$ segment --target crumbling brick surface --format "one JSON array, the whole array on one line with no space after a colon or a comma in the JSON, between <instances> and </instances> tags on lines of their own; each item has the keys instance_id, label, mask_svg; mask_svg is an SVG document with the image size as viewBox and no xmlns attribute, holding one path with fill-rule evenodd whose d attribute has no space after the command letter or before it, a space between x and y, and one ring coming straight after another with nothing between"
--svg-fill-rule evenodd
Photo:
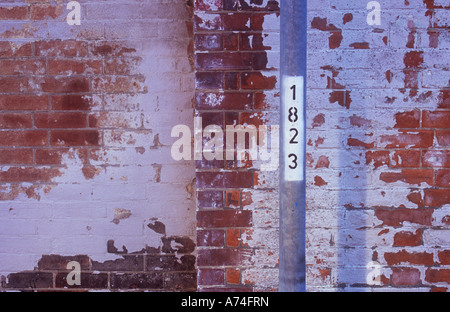
<instances>
[{"instance_id":1,"label":"crumbling brick surface","mask_svg":"<svg viewBox=\"0 0 450 312\"><path fill-rule=\"evenodd\" d=\"M256 159L232 160L224 156L224 160L197 160L196 165L197 206L198 282L199 291L272 291L278 289L278 171L263 171ZM195 0L194 31L196 82L195 112L197 117L201 117L204 127L211 124L219 125L225 130L227 125L278 125L279 91L279 3L275 1L215 1Z\"/></svg>"},{"instance_id":2,"label":"crumbling brick surface","mask_svg":"<svg viewBox=\"0 0 450 312\"><path fill-rule=\"evenodd\" d=\"M195 251L195 205L190 186L195 176L193 162L176 162L170 157L171 129L178 124L191 125L194 78L192 63L192 10L183 0L163 1L79 1L81 17L79 25L67 22L74 9L66 6L69 1L3 1L0 7L0 243L0 271L3 289L69 289L67 263L73 261L81 262L81 285L75 285L78 290L101 289L119 290L140 289L163 290L196 290Z\"/></svg>"},{"instance_id":3,"label":"crumbling brick surface","mask_svg":"<svg viewBox=\"0 0 450 312\"><path fill-rule=\"evenodd\" d=\"M448 216L450 212L448 166L448 129L450 125L448 106L449 79L448 21L443 17L448 15L449 6L441 1L379 1L381 9L381 25L369 25L365 20L370 10L366 10L367 1L325 1L310 2L309 13L308 104L307 262L308 273L307 286L310 291L334 290L355 291L361 290L390 291L447 291L449 283L446 255L449 248Z\"/></svg>"},{"instance_id":4,"label":"crumbling brick surface","mask_svg":"<svg viewBox=\"0 0 450 312\"><path fill-rule=\"evenodd\" d=\"M278 183L279 171L264 171L257 159L176 161L170 156L173 126L182 124L194 129L194 118L202 117L203 128L209 125L277 125L280 102L280 1L223 0L81 1L82 25L68 25L66 1L10 1L0 4L0 270L2 290L48 291L131 290L270 291L278 290ZM367 1L308 0L307 153L306 285L308 291L448 291L450 282L449 79L449 43L448 4L441 0L379 1L381 17L379 26L367 22ZM75 261L80 265L80 285L68 284L73 272L68 263Z\"/></svg>"}]
</instances>

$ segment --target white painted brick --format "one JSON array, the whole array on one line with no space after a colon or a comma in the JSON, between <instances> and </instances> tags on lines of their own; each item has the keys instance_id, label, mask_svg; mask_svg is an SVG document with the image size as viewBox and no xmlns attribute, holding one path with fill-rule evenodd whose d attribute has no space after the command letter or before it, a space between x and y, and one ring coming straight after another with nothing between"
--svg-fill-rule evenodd
<instances>
[{"instance_id":1,"label":"white painted brick","mask_svg":"<svg viewBox=\"0 0 450 312\"><path fill-rule=\"evenodd\" d=\"M424 245L429 246L436 246L449 247L450 245L450 239L449 230L447 229L438 230L430 229L426 229L423 233L423 239Z\"/></svg>"},{"instance_id":2,"label":"white painted brick","mask_svg":"<svg viewBox=\"0 0 450 312\"><path fill-rule=\"evenodd\" d=\"M94 184L92 188L92 195L94 200L121 200L130 198L139 199L147 199L146 185L140 184L135 184L123 183L121 184Z\"/></svg>"},{"instance_id":3,"label":"white painted brick","mask_svg":"<svg viewBox=\"0 0 450 312\"><path fill-rule=\"evenodd\" d=\"M436 210L433 213L432 225L434 226L438 226L446 229L450 229L450 224L448 223L448 219L450 215L450 205L446 205Z\"/></svg>"},{"instance_id":4,"label":"white painted brick","mask_svg":"<svg viewBox=\"0 0 450 312\"><path fill-rule=\"evenodd\" d=\"M253 210L253 226L257 228L278 227L279 227L279 210L277 209L267 209L261 208L263 209L257 209Z\"/></svg>"},{"instance_id":5,"label":"white painted brick","mask_svg":"<svg viewBox=\"0 0 450 312\"><path fill-rule=\"evenodd\" d=\"M266 228L262 229L256 228L245 230L241 235L241 243L253 248L267 248L271 250L278 248L279 238L279 233L278 229L268 229Z\"/></svg>"},{"instance_id":6,"label":"white painted brick","mask_svg":"<svg viewBox=\"0 0 450 312\"><path fill-rule=\"evenodd\" d=\"M2 234L5 235L17 236L20 235L33 235L37 234L37 225L38 221L35 219L20 219L15 220L7 219L0 219L0 229L2 230Z\"/></svg>"},{"instance_id":7,"label":"white painted brick","mask_svg":"<svg viewBox=\"0 0 450 312\"><path fill-rule=\"evenodd\" d=\"M278 269L267 269L254 268L248 269L242 271L242 280L244 284L254 284L258 286L256 287L263 288L274 288L278 287L278 278L279 273Z\"/></svg>"}]
</instances>

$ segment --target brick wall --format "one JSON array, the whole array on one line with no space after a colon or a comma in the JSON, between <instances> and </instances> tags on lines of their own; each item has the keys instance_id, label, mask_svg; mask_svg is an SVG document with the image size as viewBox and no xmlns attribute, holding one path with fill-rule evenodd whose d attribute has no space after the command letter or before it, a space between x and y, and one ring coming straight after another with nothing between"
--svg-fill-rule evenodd
<instances>
[{"instance_id":1,"label":"brick wall","mask_svg":"<svg viewBox=\"0 0 450 312\"><path fill-rule=\"evenodd\" d=\"M129 290L274 291L278 289L278 171L264 171L260 160L191 160L175 161L171 156L171 131L174 125L186 125L192 129L201 116L203 129L209 125L279 125L279 2L270 0L252 1L223 0L81 1L81 25L66 24L66 1L35 1L10 1L0 4L0 271L2 290ZM381 25L367 24L367 1L308 1L307 224L307 291L448 291L450 266L449 103L449 43L448 5L439 0L380 1ZM81 285L68 285L72 261L80 263Z\"/></svg>"},{"instance_id":2,"label":"brick wall","mask_svg":"<svg viewBox=\"0 0 450 312\"><path fill-rule=\"evenodd\" d=\"M226 125L278 125L279 78L279 6L277 1L261 1L256 4L252 1L199 0L195 2L194 29L196 84L195 116L202 118L203 127L213 124L226 129ZM233 162L224 156L224 160L200 160L196 162L197 203L198 285L200 291L233 291L276 290L278 286L278 171L262 171L258 160L237 161L237 156Z\"/></svg>"},{"instance_id":3,"label":"brick wall","mask_svg":"<svg viewBox=\"0 0 450 312\"><path fill-rule=\"evenodd\" d=\"M40 290L74 288L79 290L96 289L126 290L133 289L168 290L196 290L195 249L195 196L191 190L195 175L193 162L176 162L170 157L171 129L178 124L192 125L193 72L191 51L192 29L191 10L184 1L79 1L81 9L81 25L68 25L65 18L72 10L65 7L69 1L31 1L2 1L0 8L0 270L3 288ZM72 268L66 264L73 261L79 262L81 271L81 285L69 285L66 279Z\"/></svg>"},{"instance_id":4,"label":"brick wall","mask_svg":"<svg viewBox=\"0 0 450 312\"><path fill-rule=\"evenodd\" d=\"M368 1L309 1L308 117L307 252L308 277L307 284L309 291L334 290L449 291L449 246L450 184L448 167L450 114L449 110L449 45L448 4L443 1L379 1L381 8L381 24L371 26L365 21L369 12L366 8Z\"/></svg>"}]
</instances>

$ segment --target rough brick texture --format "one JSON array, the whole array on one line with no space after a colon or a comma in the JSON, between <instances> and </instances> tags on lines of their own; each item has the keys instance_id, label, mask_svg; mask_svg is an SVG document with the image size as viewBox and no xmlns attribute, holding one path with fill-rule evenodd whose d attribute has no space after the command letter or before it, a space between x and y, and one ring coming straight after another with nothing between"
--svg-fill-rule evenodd
<instances>
[{"instance_id":1,"label":"rough brick texture","mask_svg":"<svg viewBox=\"0 0 450 312\"><path fill-rule=\"evenodd\" d=\"M223 160L200 160L196 161L197 177L197 202L198 286L200 291L231 291L276 290L278 286L278 171L268 172L261 171L257 159L231 160L224 156ZM216 124L226 129L226 125L278 125L279 78L279 5L277 1L214 1L196 0L195 4L194 25L194 36L196 83L196 95L195 108L196 116L202 117L203 125Z\"/></svg>"},{"instance_id":2,"label":"rough brick texture","mask_svg":"<svg viewBox=\"0 0 450 312\"><path fill-rule=\"evenodd\" d=\"M381 8L381 25L370 25L366 22L368 1L324 1L309 1L308 97L307 246L307 289L311 291L333 290L352 291L448 291L449 286L447 254L449 249L450 182L448 176L449 81L448 70L450 56L448 43L449 35L448 14L450 8L445 1L379 1Z\"/></svg>"},{"instance_id":3,"label":"rough brick texture","mask_svg":"<svg viewBox=\"0 0 450 312\"><path fill-rule=\"evenodd\" d=\"M195 173L193 161L175 162L170 153L172 127L178 124L192 125L192 100L194 96L194 74L192 60L192 7L182 0L120 1L81 0L81 25L69 25L66 21L68 1L11 1L0 3L0 246L0 262L1 288L8 290L67 290L84 291L92 289L113 290L196 290L197 284L195 245L195 195L192 190ZM81 263L81 285L70 286L66 280L70 271L66 266L71 260Z\"/></svg>"},{"instance_id":4,"label":"rough brick texture","mask_svg":"<svg viewBox=\"0 0 450 312\"><path fill-rule=\"evenodd\" d=\"M81 26L66 24L66 1L5 1L0 7L0 290L47 291L131 290L272 291L278 290L278 171L264 171L260 160L207 159L175 161L171 156L171 131L174 125L186 125L194 130L194 117L202 117L202 129L210 125L279 125L280 1L268 0L117 0L113 1L81 0ZM448 4L440 0L381 1L381 25L367 24L367 1L319 0L308 1L307 152L307 291L448 291L450 282L450 109ZM79 262L81 285L68 285L68 262Z\"/></svg>"}]
</instances>

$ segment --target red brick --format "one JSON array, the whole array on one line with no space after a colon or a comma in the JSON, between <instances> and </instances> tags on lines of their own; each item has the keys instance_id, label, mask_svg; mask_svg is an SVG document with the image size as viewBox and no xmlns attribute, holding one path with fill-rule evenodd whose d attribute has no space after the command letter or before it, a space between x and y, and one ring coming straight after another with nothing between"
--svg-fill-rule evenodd
<instances>
[{"instance_id":1,"label":"red brick","mask_svg":"<svg viewBox=\"0 0 450 312\"><path fill-rule=\"evenodd\" d=\"M196 34L194 37L194 42L196 51L218 51L223 50L223 39L222 34Z\"/></svg>"},{"instance_id":2,"label":"red brick","mask_svg":"<svg viewBox=\"0 0 450 312\"><path fill-rule=\"evenodd\" d=\"M238 208L241 206L240 199L240 191L238 190L227 190L225 193L225 207L234 208Z\"/></svg>"},{"instance_id":3,"label":"red brick","mask_svg":"<svg viewBox=\"0 0 450 312\"><path fill-rule=\"evenodd\" d=\"M198 188L222 188L223 186L223 181L224 175L223 173L209 172L197 172L196 175L196 184Z\"/></svg>"},{"instance_id":4,"label":"red brick","mask_svg":"<svg viewBox=\"0 0 450 312\"><path fill-rule=\"evenodd\" d=\"M224 206L223 193L222 191L198 191L197 194L197 206L203 208L221 208Z\"/></svg>"},{"instance_id":5,"label":"red brick","mask_svg":"<svg viewBox=\"0 0 450 312\"><path fill-rule=\"evenodd\" d=\"M274 105L272 102L271 104L269 100L268 102L268 96L263 92L255 92L254 95L254 102L255 100L254 107L256 109L269 109L273 107ZM276 93L274 97L277 98L279 98L279 93Z\"/></svg>"},{"instance_id":6,"label":"red brick","mask_svg":"<svg viewBox=\"0 0 450 312\"><path fill-rule=\"evenodd\" d=\"M202 160L196 160L196 168L201 169L220 169L224 168L224 162L225 161L216 159L208 160L203 156L202 155Z\"/></svg>"},{"instance_id":7,"label":"red brick","mask_svg":"<svg viewBox=\"0 0 450 312\"><path fill-rule=\"evenodd\" d=\"M419 72L415 70L412 70L406 69L402 72L404 72L404 82L405 88L407 88L414 89L414 90L419 88Z\"/></svg>"},{"instance_id":8,"label":"red brick","mask_svg":"<svg viewBox=\"0 0 450 312\"><path fill-rule=\"evenodd\" d=\"M234 11L238 10L239 6L239 5L238 1L232 0L222 0L223 2L223 9L227 11Z\"/></svg>"},{"instance_id":9,"label":"red brick","mask_svg":"<svg viewBox=\"0 0 450 312\"><path fill-rule=\"evenodd\" d=\"M427 128L450 128L450 111L423 111L422 120L422 127Z\"/></svg>"},{"instance_id":10,"label":"red brick","mask_svg":"<svg viewBox=\"0 0 450 312\"><path fill-rule=\"evenodd\" d=\"M235 33L225 33L223 36L223 46L224 50L229 51L235 51L239 50L239 34Z\"/></svg>"},{"instance_id":11,"label":"red brick","mask_svg":"<svg viewBox=\"0 0 450 312\"><path fill-rule=\"evenodd\" d=\"M222 126L224 122L224 116L223 112L217 112L201 111L196 114L197 116L202 118L202 124L203 128L204 128L210 125L215 125Z\"/></svg>"},{"instance_id":12,"label":"red brick","mask_svg":"<svg viewBox=\"0 0 450 312\"><path fill-rule=\"evenodd\" d=\"M32 118L31 114L16 114L9 113L5 114L0 114L0 128L3 129L20 129L31 128L32 126Z\"/></svg>"},{"instance_id":13,"label":"red brick","mask_svg":"<svg viewBox=\"0 0 450 312\"><path fill-rule=\"evenodd\" d=\"M425 274L425 280L430 283L445 283L450 284L450 269L436 269L428 268Z\"/></svg>"},{"instance_id":14,"label":"red brick","mask_svg":"<svg viewBox=\"0 0 450 312\"><path fill-rule=\"evenodd\" d=\"M88 47L88 43L83 41L69 40L51 40L49 41L37 41L35 44L36 56L61 57L83 57L87 56Z\"/></svg>"},{"instance_id":15,"label":"red brick","mask_svg":"<svg viewBox=\"0 0 450 312\"><path fill-rule=\"evenodd\" d=\"M418 246L422 245L422 230L418 230L414 233L413 233L409 231L401 231L395 234L394 237L394 241L393 245L394 247L407 246Z\"/></svg>"},{"instance_id":16,"label":"red brick","mask_svg":"<svg viewBox=\"0 0 450 312\"><path fill-rule=\"evenodd\" d=\"M447 204L450 204L450 193L448 190L442 189L429 189L425 190L425 206L428 207L441 207Z\"/></svg>"},{"instance_id":17,"label":"red brick","mask_svg":"<svg viewBox=\"0 0 450 312\"><path fill-rule=\"evenodd\" d=\"M131 75L136 73L137 71L136 69L138 64L142 61L142 57L118 57L116 58L111 58L105 59L104 64L104 74L109 75ZM97 64L92 64L95 66L89 71L97 70ZM100 72L101 70L101 63L100 65Z\"/></svg>"},{"instance_id":18,"label":"red brick","mask_svg":"<svg viewBox=\"0 0 450 312\"><path fill-rule=\"evenodd\" d=\"M405 54L403 61L406 68L421 68L423 64L424 61L423 56L424 51L410 51Z\"/></svg>"},{"instance_id":19,"label":"red brick","mask_svg":"<svg viewBox=\"0 0 450 312\"><path fill-rule=\"evenodd\" d=\"M196 10L207 11L220 9L222 6L222 0L195 0L194 5L194 7Z\"/></svg>"},{"instance_id":20,"label":"red brick","mask_svg":"<svg viewBox=\"0 0 450 312\"><path fill-rule=\"evenodd\" d=\"M384 258L389 266L394 265L398 265L402 263L408 263L414 265L424 265L429 266L434 264L433 253L421 252L408 252L405 250L397 252L388 252L384 254Z\"/></svg>"},{"instance_id":21,"label":"red brick","mask_svg":"<svg viewBox=\"0 0 450 312\"><path fill-rule=\"evenodd\" d=\"M265 34L257 33L241 33L240 36L240 40L239 44L240 46L240 50L244 51L259 50L270 50L273 49L269 46L265 46L264 44L264 40Z\"/></svg>"},{"instance_id":22,"label":"red brick","mask_svg":"<svg viewBox=\"0 0 450 312\"><path fill-rule=\"evenodd\" d=\"M104 289L108 288L108 273L102 273L80 272L80 285L69 285L67 281L67 276L68 278L69 271L65 272L60 272L56 273L55 282L55 287L62 289L71 289L71 290L79 288L96 289Z\"/></svg>"},{"instance_id":23,"label":"red brick","mask_svg":"<svg viewBox=\"0 0 450 312\"><path fill-rule=\"evenodd\" d=\"M252 14L251 25L251 30L254 31L264 31L264 25L265 17L274 13L254 13Z\"/></svg>"},{"instance_id":24,"label":"red brick","mask_svg":"<svg viewBox=\"0 0 450 312\"><path fill-rule=\"evenodd\" d=\"M224 175L224 187L231 188L249 188L253 187L253 172L245 171L240 171L238 172L225 172Z\"/></svg>"},{"instance_id":25,"label":"red brick","mask_svg":"<svg viewBox=\"0 0 450 312\"><path fill-rule=\"evenodd\" d=\"M50 168L21 167L12 167L5 171L0 171L0 182L16 183L19 182L50 182L52 175L52 169Z\"/></svg>"},{"instance_id":26,"label":"red brick","mask_svg":"<svg viewBox=\"0 0 450 312\"><path fill-rule=\"evenodd\" d=\"M397 286L408 286L421 285L420 272L418 269L414 268L393 268L392 270L393 272L391 277L392 283L392 285Z\"/></svg>"},{"instance_id":27,"label":"red brick","mask_svg":"<svg viewBox=\"0 0 450 312\"><path fill-rule=\"evenodd\" d=\"M4 58L9 57L28 57L33 56L33 48L32 43L24 43L20 46L16 43L9 42L5 41L1 41L0 44L0 57Z\"/></svg>"},{"instance_id":28,"label":"red brick","mask_svg":"<svg viewBox=\"0 0 450 312\"><path fill-rule=\"evenodd\" d=\"M41 75L46 73L46 66L44 60L32 60L10 59L4 59L0 61L0 75Z\"/></svg>"},{"instance_id":29,"label":"red brick","mask_svg":"<svg viewBox=\"0 0 450 312\"><path fill-rule=\"evenodd\" d=\"M100 135L98 131L90 130L59 130L55 131L50 131L50 144L53 146L98 146L101 140Z\"/></svg>"},{"instance_id":30,"label":"red brick","mask_svg":"<svg viewBox=\"0 0 450 312\"><path fill-rule=\"evenodd\" d=\"M87 128L87 114L85 113L74 112L60 113L50 113L35 113L35 126L38 128Z\"/></svg>"},{"instance_id":31,"label":"red brick","mask_svg":"<svg viewBox=\"0 0 450 312\"><path fill-rule=\"evenodd\" d=\"M241 83L239 82L241 81L239 72L226 72L224 75L224 89L227 90L239 90L240 88Z\"/></svg>"},{"instance_id":32,"label":"red brick","mask_svg":"<svg viewBox=\"0 0 450 312\"><path fill-rule=\"evenodd\" d=\"M102 262L92 261L92 270L97 271L144 271L144 255L123 255L122 257L115 260L109 260Z\"/></svg>"},{"instance_id":33,"label":"red brick","mask_svg":"<svg viewBox=\"0 0 450 312\"><path fill-rule=\"evenodd\" d=\"M230 293L235 292L237 293L242 292L240 293L248 292L250 293L255 291L256 290L252 287L247 285L238 285L234 286L228 285L226 287L222 286L213 287L201 288L198 289L199 292L220 292L225 293L223 292Z\"/></svg>"},{"instance_id":34,"label":"red brick","mask_svg":"<svg viewBox=\"0 0 450 312\"><path fill-rule=\"evenodd\" d=\"M252 251L250 250L239 248L229 248L225 249L204 249L198 251L197 264L199 266L232 266L241 265L246 262L250 262Z\"/></svg>"},{"instance_id":35,"label":"red brick","mask_svg":"<svg viewBox=\"0 0 450 312\"><path fill-rule=\"evenodd\" d=\"M405 112L400 112L395 114L396 124L393 128L419 128L420 126L420 111L418 110L413 110L415 111Z\"/></svg>"},{"instance_id":36,"label":"red brick","mask_svg":"<svg viewBox=\"0 0 450 312\"><path fill-rule=\"evenodd\" d=\"M135 54L136 50L135 48L131 48L125 47L121 44L114 41L96 41L91 47L91 52L93 56L112 57L119 57L130 56Z\"/></svg>"},{"instance_id":37,"label":"red brick","mask_svg":"<svg viewBox=\"0 0 450 312\"><path fill-rule=\"evenodd\" d=\"M0 149L0 164L6 164L4 165L15 164L33 164L33 150L31 149Z\"/></svg>"},{"instance_id":38,"label":"red brick","mask_svg":"<svg viewBox=\"0 0 450 312\"><path fill-rule=\"evenodd\" d=\"M90 107L93 103L92 97L87 95L77 95L68 94L64 95L56 95L51 97L51 106L52 110L76 110L89 111Z\"/></svg>"},{"instance_id":39,"label":"red brick","mask_svg":"<svg viewBox=\"0 0 450 312\"><path fill-rule=\"evenodd\" d=\"M38 110L48 110L48 96L46 95L41 96L37 95L0 95L0 110L15 111L15 110L20 111L27 110L31 111Z\"/></svg>"},{"instance_id":40,"label":"red brick","mask_svg":"<svg viewBox=\"0 0 450 312\"><path fill-rule=\"evenodd\" d=\"M20 273L13 273L8 276L8 283L7 287L15 289L35 289L37 288L41 289L48 288L53 288L53 274L46 272L22 272Z\"/></svg>"},{"instance_id":41,"label":"red brick","mask_svg":"<svg viewBox=\"0 0 450 312\"><path fill-rule=\"evenodd\" d=\"M20 146L24 147L33 146L43 146L47 144L47 131L37 131L29 130L27 131L3 131L0 137L0 146Z\"/></svg>"},{"instance_id":42,"label":"red brick","mask_svg":"<svg viewBox=\"0 0 450 312\"><path fill-rule=\"evenodd\" d=\"M43 255L38 263L38 270L48 270L67 271L67 264L72 261L77 261L80 265L82 270L90 270L90 258L85 255L68 256L54 255Z\"/></svg>"},{"instance_id":43,"label":"red brick","mask_svg":"<svg viewBox=\"0 0 450 312\"><path fill-rule=\"evenodd\" d=\"M194 30L197 31L214 31L223 30L223 15L219 14L205 14L200 16L195 14L194 19Z\"/></svg>"},{"instance_id":44,"label":"red brick","mask_svg":"<svg viewBox=\"0 0 450 312\"><path fill-rule=\"evenodd\" d=\"M422 130L416 130L410 131L404 130L400 130L398 135L385 135L381 137L381 143L385 144L386 148L428 148L433 146L434 131Z\"/></svg>"},{"instance_id":45,"label":"red brick","mask_svg":"<svg viewBox=\"0 0 450 312\"><path fill-rule=\"evenodd\" d=\"M437 130L436 133L437 142L440 147L450 147L450 130Z\"/></svg>"},{"instance_id":46,"label":"red brick","mask_svg":"<svg viewBox=\"0 0 450 312\"><path fill-rule=\"evenodd\" d=\"M229 268L226 270L226 274L227 284L240 284L241 273L239 268Z\"/></svg>"},{"instance_id":47,"label":"red brick","mask_svg":"<svg viewBox=\"0 0 450 312\"><path fill-rule=\"evenodd\" d=\"M436 173L435 186L440 187L450 188L450 169L440 169L442 170L437 170Z\"/></svg>"},{"instance_id":48,"label":"red brick","mask_svg":"<svg viewBox=\"0 0 450 312\"><path fill-rule=\"evenodd\" d=\"M50 75L60 75L81 74L102 74L102 60L49 60L48 66Z\"/></svg>"},{"instance_id":49,"label":"red brick","mask_svg":"<svg viewBox=\"0 0 450 312\"><path fill-rule=\"evenodd\" d=\"M327 156L323 156L323 155L319 157L316 164L315 169L324 168L329 168L330 164L329 158Z\"/></svg>"},{"instance_id":50,"label":"red brick","mask_svg":"<svg viewBox=\"0 0 450 312\"><path fill-rule=\"evenodd\" d=\"M197 211L197 223L198 227L205 228L210 228L233 227L247 227L252 225L252 212L247 210L206 210L202 211Z\"/></svg>"},{"instance_id":51,"label":"red brick","mask_svg":"<svg viewBox=\"0 0 450 312\"><path fill-rule=\"evenodd\" d=\"M404 169L399 172L382 172L379 179L387 183L393 183L399 181L404 182L410 184L416 184L420 186L422 183L426 183L431 186L433 185L433 170L429 169Z\"/></svg>"},{"instance_id":52,"label":"red brick","mask_svg":"<svg viewBox=\"0 0 450 312\"><path fill-rule=\"evenodd\" d=\"M34 92L36 91L33 85L33 78L25 77L20 77L10 76L8 77L0 77L0 92L5 93L23 93Z\"/></svg>"},{"instance_id":53,"label":"red brick","mask_svg":"<svg viewBox=\"0 0 450 312\"><path fill-rule=\"evenodd\" d=\"M161 289L164 287L164 283L163 274L160 272L152 272L148 273L110 273L110 287L113 289Z\"/></svg>"},{"instance_id":54,"label":"red brick","mask_svg":"<svg viewBox=\"0 0 450 312\"><path fill-rule=\"evenodd\" d=\"M341 30L334 25L328 23L327 18L314 17L312 21L311 22L311 28L320 30L321 31L332 31Z\"/></svg>"},{"instance_id":55,"label":"red brick","mask_svg":"<svg viewBox=\"0 0 450 312\"><path fill-rule=\"evenodd\" d=\"M251 18L251 14L249 13L232 13L230 14L224 14L222 18L223 18L223 26L225 31L245 31L250 30Z\"/></svg>"},{"instance_id":56,"label":"red brick","mask_svg":"<svg viewBox=\"0 0 450 312\"><path fill-rule=\"evenodd\" d=\"M349 138L347 141L347 145L349 146L356 147L362 147L368 149L376 147L374 142L368 143L362 142L361 140L353 138Z\"/></svg>"},{"instance_id":57,"label":"red brick","mask_svg":"<svg viewBox=\"0 0 450 312\"><path fill-rule=\"evenodd\" d=\"M439 263L442 265L450 265L450 250L446 250L438 252Z\"/></svg>"},{"instance_id":58,"label":"red brick","mask_svg":"<svg viewBox=\"0 0 450 312\"><path fill-rule=\"evenodd\" d=\"M330 93L329 100L330 103L335 103L337 102L340 106L345 107L348 109L350 108L350 105L352 101L351 96L351 91L347 90L345 91L333 91Z\"/></svg>"},{"instance_id":59,"label":"red brick","mask_svg":"<svg viewBox=\"0 0 450 312\"><path fill-rule=\"evenodd\" d=\"M0 7L0 20L23 20L28 19L28 6L15 6L11 7Z\"/></svg>"},{"instance_id":60,"label":"red brick","mask_svg":"<svg viewBox=\"0 0 450 312\"><path fill-rule=\"evenodd\" d=\"M54 19L61 15L63 12L64 6L62 5L53 6L48 4L32 4L30 8L30 16L32 20L37 20Z\"/></svg>"},{"instance_id":61,"label":"red brick","mask_svg":"<svg viewBox=\"0 0 450 312\"><path fill-rule=\"evenodd\" d=\"M242 110L251 108L253 101L253 97L251 93L198 93L195 98L196 102L196 109L202 110L211 109L218 110L216 109L229 110Z\"/></svg>"},{"instance_id":62,"label":"red brick","mask_svg":"<svg viewBox=\"0 0 450 312\"><path fill-rule=\"evenodd\" d=\"M260 70L271 69L267 67L268 61L268 57L266 52L253 52L252 55L252 69L256 70Z\"/></svg>"},{"instance_id":63,"label":"red brick","mask_svg":"<svg viewBox=\"0 0 450 312\"><path fill-rule=\"evenodd\" d=\"M424 202L422 197L422 193L420 192L411 192L411 193L407 195L407 199L411 202L417 204L418 207L424 207Z\"/></svg>"},{"instance_id":64,"label":"red brick","mask_svg":"<svg viewBox=\"0 0 450 312\"><path fill-rule=\"evenodd\" d=\"M198 270L198 281L199 285L223 285L225 282L225 269L207 268L202 268Z\"/></svg>"},{"instance_id":65,"label":"red brick","mask_svg":"<svg viewBox=\"0 0 450 312\"><path fill-rule=\"evenodd\" d=\"M450 151L448 150L428 150L430 151L425 151L423 154L422 160L424 168L425 167L431 167L435 168L439 167L450 168Z\"/></svg>"},{"instance_id":66,"label":"red brick","mask_svg":"<svg viewBox=\"0 0 450 312\"><path fill-rule=\"evenodd\" d=\"M35 157L36 157L36 164L43 165L56 165L61 164L63 154L69 153L69 149L52 148L50 149L37 149ZM76 152L76 156L80 158L83 162L83 164L88 164L88 154L87 156L88 150L86 149L77 149Z\"/></svg>"},{"instance_id":67,"label":"red brick","mask_svg":"<svg viewBox=\"0 0 450 312\"><path fill-rule=\"evenodd\" d=\"M220 229L209 229L205 230L197 230L197 246L202 247L221 247L225 246L225 231Z\"/></svg>"},{"instance_id":68,"label":"red brick","mask_svg":"<svg viewBox=\"0 0 450 312\"><path fill-rule=\"evenodd\" d=\"M390 166L393 168L416 168L420 167L420 151L410 150L399 150L392 152L390 156L391 158Z\"/></svg>"},{"instance_id":69,"label":"red brick","mask_svg":"<svg viewBox=\"0 0 450 312\"><path fill-rule=\"evenodd\" d=\"M277 79L275 75L271 76L263 76L265 75L259 72L251 72L249 73L242 73L241 76L241 85L242 89L266 89L270 90L275 88L277 81Z\"/></svg>"},{"instance_id":70,"label":"red brick","mask_svg":"<svg viewBox=\"0 0 450 312\"><path fill-rule=\"evenodd\" d=\"M57 93L72 93L89 92L90 90L89 79L82 77L45 77L41 85L42 91L46 92Z\"/></svg>"},{"instance_id":71,"label":"red brick","mask_svg":"<svg viewBox=\"0 0 450 312\"><path fill-rule=\"evenodd\" d=\"M389 151L367 151L365 155L366 161L366 165L368 165L372 163L373 162L374 167L377 168L385 165L389 165L390 161L389 156Z\"/></svg>"},{"instance_id":72,"label":"red brick","mask_svg":"<svg viewBox=\"0 0 450 312\"><path fill-rule=\"evenodd\" d=\"M349 46L354 48L355 49L370 49L370 46L368 42L355 42L349 45Z\"/></svg>"},{"instance_id":73,"label":"red brick","mask_svg":"<svg viewBox=\"0 0 450 312\"><path fill-rule=\"evenodd\" d=\"M224 81L224 74L221 72L197 72L196 75L196 88L199 89L220 89L223 87Z\"/></svg>"},{"instance_id":74,"label":"red brick","mask_svg":"<svg viewBox=\"0 0 450 312\"><path fill-rule=\"evenodd\" d=\"M221 52L217 53L196 53L196 68L202 70L246 70L252 69L252 53L232 52Z\"/></svg>"},{"instance_id":75,"label":"red brick","mask_svg":"<svg viewBox=\"0 0 450 312\"><path fill-rule=\"evenodd\" d=\"M432 222L432 215L435 210L429 209L408 209L404 208L388 209L378 208L375 212L376 217L380 220L383 221L383 225L392 226L399 226L403 225L403 222L407 222L431 226Z\"/></svg>"},{"instance_id":76,"label":"red brick","mask_svg":"<svg viewBox=\"0 0 450 312\"><path fill-rule=\"evenodd\" d=\"M438 108L450 108L450 90L444 90L446 89L442 90L441 91L439 97Z\"/></svg>"},{"instance_id":77,"label":"red brick","mask_svg":"<svg viewBox=\"0 0 450 312\"><path fill-rule=\"evenodd\" d=\"M145 78L141 76L105 76L101 77L95 78L92 81L92 85L93 91L111 93L132 93L145 92L146 88L144 84Z\"/></svg>"},{"instance_id":78,"label":"red brick","mask_svg":"<svg viewBox=\"0 0 450 312\"><path fill-rule=\"evenodd\" d=\"M226 232L226 246L229 247L239 247L240 245L241 233L239 229L227 229Z\"/></svg>"}]
</instances>

